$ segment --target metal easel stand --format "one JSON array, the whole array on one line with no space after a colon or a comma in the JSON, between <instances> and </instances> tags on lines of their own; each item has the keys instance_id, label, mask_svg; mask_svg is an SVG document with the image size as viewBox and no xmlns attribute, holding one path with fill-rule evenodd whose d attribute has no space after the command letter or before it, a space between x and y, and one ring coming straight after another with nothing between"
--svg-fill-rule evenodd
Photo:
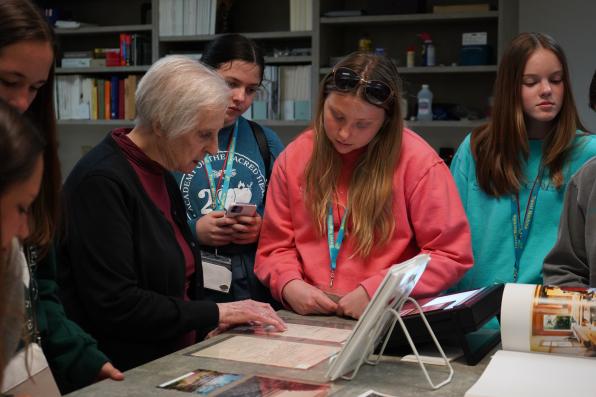
<instances>
[{"instance_id":1,"label":"metal easel stand","mask_svg":"<svg viewBox=\"0 0 596 397\"><path fill-rule=\"evenodd\" d=\"M359 369L363 363L374 365L378 364L388 342L396 323L399 322L401 328L408 341L409 344L416 357L420 367L424 374L428 382L433 389L438 389L452 381L454 372L453 368L446 356L426 318L419 304L412 298L408 297L399 307L398 310L391 308L387 309L393 320L389 329L385 336L383 345L376 358L371 360L366 356L370 357L374 349L375 342L380 335L382 324L378 325L373 337L369 343L369 354L362 357L357 364L354 371L348 376L342 376L343 379L352 380L357 374ZM411 337L399 313L402 311L403 305L408 301L412 302L417 309L425 325L445 363L449 370L449 374L447 378L441 382L435 385L432 381L429 375L425 365L420 357Z\"/></svg>"}]
</instances>

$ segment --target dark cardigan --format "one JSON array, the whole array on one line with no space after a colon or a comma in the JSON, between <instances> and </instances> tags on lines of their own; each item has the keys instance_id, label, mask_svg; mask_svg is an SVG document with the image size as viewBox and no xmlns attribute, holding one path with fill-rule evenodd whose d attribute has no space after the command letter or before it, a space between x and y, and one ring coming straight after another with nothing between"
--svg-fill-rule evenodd
<instances>
[{"instance_id":1,"label":"dark cardigan","mask_svg":"<svg viewBox=\"0 0 596 397\"><path fill-rule=\"evenodd\" d=\"M183 347L183 335L195 329L199 339L218 325L219 313L215 303L203 299L203 279L200 253L186 222L186 214L180 191L169 172L163 172L172 207L171 214L193 251L196 267L189 291L190 301L184 301L185 272L183 255L172 228L162 213L145 192L137 175L110 134L75 166L64 185L65 207L65 233L59 249L59 280L66 313L97 339L100 349L108 355L118 369L124 370L134 367L175 351Z\"/></svg>"}]
</instances>

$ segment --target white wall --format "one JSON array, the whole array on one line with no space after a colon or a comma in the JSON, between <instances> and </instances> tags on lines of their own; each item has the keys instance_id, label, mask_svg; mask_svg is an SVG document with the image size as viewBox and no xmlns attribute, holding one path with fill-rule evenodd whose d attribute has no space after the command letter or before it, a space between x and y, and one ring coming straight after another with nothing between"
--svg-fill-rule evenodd
<instances>
[{"instance_id":1,"label":"white wall","mask_svg":"<svg viewBox=\"0 0 596 397\"><path fill-rule=\"evenodd\" d=\"M560 43L564 50L568 60L575 101L582 120L587 129L596 133L596 112L589 109L588 101L589 87L596 65L596 1L592 0L520 0L519 7L519 32L530 31L536 31L548 33Z\"/></svg>"}]
</instances>

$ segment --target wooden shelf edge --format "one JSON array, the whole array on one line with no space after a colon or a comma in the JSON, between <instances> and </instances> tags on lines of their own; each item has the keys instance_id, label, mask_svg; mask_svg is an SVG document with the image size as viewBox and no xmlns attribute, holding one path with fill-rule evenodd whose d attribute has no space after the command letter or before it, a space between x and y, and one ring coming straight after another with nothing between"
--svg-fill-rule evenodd
<instances>
[{"instance_id":1,"label":"wooden shelf edge","mask_svg":"<svg viewBox=\"0 0 596 397\"><path fill-rule=\"evenodd\" d=\"M274 32L256 32L238 33L252 39L269 39L273 40L277 39L300 38L312 38L312 31L278 31ZM203 35L183 36L159 36L159 42L200 42L209 41L221 34L207 34Z\"/></svg>"},{"instance_id":2,"label":"wooden shelf edge","mask_svg":"<svg viewBox=\"0 0 596 397\"><path fill-rule=\"evenodd\" d=\"M77 119L60 119L56 121L58 125L96 125L101 126L101 125L117 127L119 126L123 127L127 127L134 126L134 120L99 120Z\"/></svg>"},{"instance_id":3,"label":"wooden shelf edge","mask_svg":"<svg viewBox=\"0 0 596 397\"><path fill-rule=\"evenodd\" d=\"M125 25L103 26L95 26L76 28L72 29L60 28L55 28L55 33L58 35L80 35L93 34L116 33L136 32L149 31L153 31L153 26L150 24L141 24L137 25Z\"/></svg>"},{"instance_id":4,"label":"wooden shelf edge","mask_svg":"<svg viewBox=\"0 0 596 397\"><path fill-rule=\"evenodd\" d=\"M97 67L89 68L56 68L56 75L83 74L100 74L123 73L144 73L149 69L150 65L145 65L141 66L129 66L107 67L95 68Z\"/></svg>"},{"instance_id":5,"label":"wooden shelf edge","mask_svg":"<svg viewBox=\"0 0 596 397\"><path fill-rule=\"evenodd\" d=\"M320 24L333 25L345 24L343 25L360 24L391 23L401 22L404 23L429 22L439 22L448 21L469 20L492 19L498 19L499 11L487 11L489 12L451 13L431 13L409 14L383 15L368 15L345 17L320 17Z\"/></svg>"}]
</instances>

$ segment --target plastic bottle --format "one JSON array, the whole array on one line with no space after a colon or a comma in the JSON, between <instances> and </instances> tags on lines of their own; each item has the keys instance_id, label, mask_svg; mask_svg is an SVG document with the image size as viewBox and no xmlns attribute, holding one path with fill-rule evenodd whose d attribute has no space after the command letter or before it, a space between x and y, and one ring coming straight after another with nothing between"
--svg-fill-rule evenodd
<instances>
[{"instance_id":1,"label":"plastic bottle","mask_svg":"<svg viewBox=\"0 0 596 397\"><path fill-rule=\"evenodd\" d=\"M429 84L423 84L422 89L418 92L417 96L418 102L418 106L417 119L420 121L433 121L432 105L433 95L429 88Z\"/></svg>"},{"instance_id":2,"label":"plastic bottle","mask_svg":"<svg viewBox=\"0 0 596 397\"><path fill-rule=\"evenodd\" d=\"M415 50L413 46L409 46L407 50L407 58L406 67L414 67L415 65Z\"/></svg>"},{"instance_id":3,"label":"plastic bottle","mask_svg":"<svg viewBox=\"0 0 596 397\"><path fill-rule=\"evenodd\" d=\"M365 52L372 52L373 48L372 43L372 41L368 33L364 33L362 37L359 39L358 44L358 51Z\"/></svg>"},{"instance_id":4,"label":"plastic bottle","mask_svg":"<svg viewBox=\"0 0 596 397\"><path fill-rule=\"evenodd\" d=\"M432 39L429 33L424 32L419 34L419 37L423 40L422 53L422 66L435 66L435 48L432 42Z\"/></svg>"}]
</instances>

